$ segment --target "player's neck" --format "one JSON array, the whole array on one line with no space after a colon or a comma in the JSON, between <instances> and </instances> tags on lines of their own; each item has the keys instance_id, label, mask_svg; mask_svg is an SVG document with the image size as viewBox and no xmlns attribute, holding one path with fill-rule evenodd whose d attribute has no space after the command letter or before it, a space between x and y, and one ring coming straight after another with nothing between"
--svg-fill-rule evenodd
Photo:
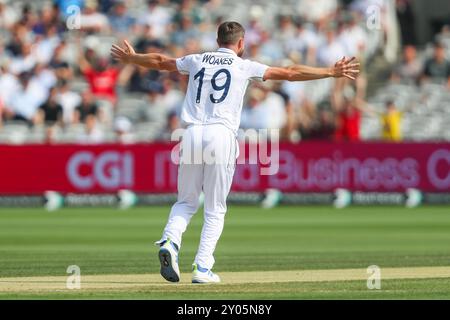
<instances>
[{"instance_id":1,"label":"player's neck","mask_svg":"<svg viewBox=\"0 0 450 320\"><path fill-rule=\"evenodd\" d=\"M222 45L218 47L220 48L218 49L225 49L233 51L237 56L238 52L235 46L230 46L232 45L228 46L226 45Z\"/></svg>"}]
</instances>

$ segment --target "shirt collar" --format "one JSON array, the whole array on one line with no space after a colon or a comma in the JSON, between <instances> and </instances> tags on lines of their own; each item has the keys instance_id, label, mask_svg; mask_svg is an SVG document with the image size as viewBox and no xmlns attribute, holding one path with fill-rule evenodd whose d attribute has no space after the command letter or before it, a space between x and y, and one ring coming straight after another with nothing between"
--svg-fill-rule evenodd
<instances>
[{"instance_id":1,"label":"shirt collar","mask_svg":"<svg viewBox=\"0 0 450 320\"><path fill-rule=\"evenodd\" d=\"M227 48L220 47L222 48L220 48L216 51L220 52L232 54L236 56L238 55L232 50Z\"/></svg>"}]
</instances>

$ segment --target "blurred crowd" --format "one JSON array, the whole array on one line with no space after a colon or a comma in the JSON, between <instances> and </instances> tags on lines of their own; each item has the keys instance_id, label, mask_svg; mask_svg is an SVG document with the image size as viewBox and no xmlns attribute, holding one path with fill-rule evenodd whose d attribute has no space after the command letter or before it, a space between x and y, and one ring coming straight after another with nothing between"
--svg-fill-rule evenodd
<instances>
[{"instance_id":1,"label":"blurred crowd","mask_svg":"<svg viewBox=\"0 0 450 320\"><path fill-rule=\"evenodd\" d=\"M211 0L82 0L26 1L0 0L0 131L9 124L25 124L30 128L41 128L44 134L43 142L54 143L63 135L65 140L82 143L99 143L111 140L126 143L156 140L169 140L171 133L180 126L179 115L188 78L177 73L164 73L135 66L115 64L109 57L109 45L128 39L139 52L161 52L175 57L216 49L216 27L221 21L234 18L231 9L239 1ZM291 1L275 14L262 5L248 5L248 10L240 13L239 21L246 27L246 58L272 65L308 64L314 66L330 66L344 56L356 56L364 69L357 81L327 79L309 83L297 82L256 83L251 86L244 104L241 128L261 128L280 129L282 139L295 142L304 139L320 139L342 141L360 141L361 116L365 114L378 117L382 123L380 138L393 141L401 140L401 113L396 107L394 100L387 101L384 110L375 110L367 102L367 70L374 57L381 55L393 64L401 51L402 59L393 69L389 81L420 83L429 79L450 83L450 64L446 56L446 42L440 40L450 33L446 27L434 45L432 56L424 61L418 58L412 23L411 3L407 0L298 0ZM151 131L152 135L138 134L141 129Z\"/></svg>"}]
</instances>

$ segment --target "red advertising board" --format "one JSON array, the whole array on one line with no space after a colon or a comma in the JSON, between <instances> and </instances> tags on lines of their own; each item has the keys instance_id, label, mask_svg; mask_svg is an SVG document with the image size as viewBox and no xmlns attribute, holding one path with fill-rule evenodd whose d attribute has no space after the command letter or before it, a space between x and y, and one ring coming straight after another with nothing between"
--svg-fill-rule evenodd
<instances>
[{"instance_id":1,"label":"red advertising board","mask_svg":"<svg viewBox=\"0 0 450 320\"><path fill-rule=\"evenodd\" d=\"M232 189L236 191L262 191L268 188L275 188L288 192L328 192L340 188L363 191L403 191L411 187L431 192L450 192L450 143L412 143L396 144L374 143L352 143L340 144L324 142L304 142L299 144L279 144L278 157L273 151L269 158L272 170L277 172L271 175L263 175L260 170L268 165L248 163L252 153L241 144L241 155L237 166ZM40 194L48 190L58 191L64 193L108 193L123 189L128 189L139 192L163 193L176 191L177 166L172 160L174 144L155 143L157 144L122 145L58 145L52 146L38 145L13 146L0 144L0 194Z\"/></svg>"}]
</instances>

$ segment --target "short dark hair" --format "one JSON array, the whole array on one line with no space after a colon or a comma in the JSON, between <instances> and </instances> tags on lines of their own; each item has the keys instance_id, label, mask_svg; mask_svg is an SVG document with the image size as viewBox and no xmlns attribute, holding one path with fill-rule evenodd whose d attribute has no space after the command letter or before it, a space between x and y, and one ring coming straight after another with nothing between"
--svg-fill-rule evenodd
<instances>
[{"instance_id":1,"label":"short dark hair","mask_svg":"<svg viewBox=\"0 0 450 320\"><path fill-rule=\"evenodd\" d=\"M243 27L240 23L232 21L225 21L219 25L217 35L217 40L219 45L232 45L237 43L241 37L243 37L245 33L245 31Z\"/></svg>"}]
</instances>

